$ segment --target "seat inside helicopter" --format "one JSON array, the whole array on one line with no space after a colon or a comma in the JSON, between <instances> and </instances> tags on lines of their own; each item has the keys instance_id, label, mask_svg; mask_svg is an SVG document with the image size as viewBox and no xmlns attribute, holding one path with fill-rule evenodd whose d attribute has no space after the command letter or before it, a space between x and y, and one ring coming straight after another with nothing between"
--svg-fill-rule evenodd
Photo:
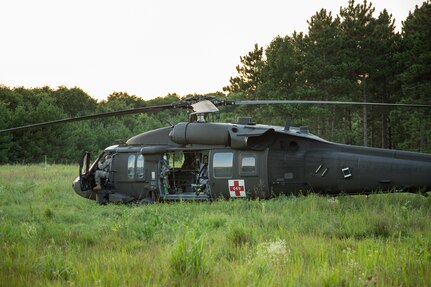
<instances>
[{"instance_id":1,"label":"seat inside helicopter","mask_svg":"<svg viewBox=\"0 0 431 287\"><path fill-rule=\"evenodd\" d=\"M192 197L196 197L207 198L209 194L209 189L207 185L208 179L208 153L201 151L178 151L164 154L160 167L160 183L161 193L165 199L182 199Z\"/></svg>"}]
</instances>

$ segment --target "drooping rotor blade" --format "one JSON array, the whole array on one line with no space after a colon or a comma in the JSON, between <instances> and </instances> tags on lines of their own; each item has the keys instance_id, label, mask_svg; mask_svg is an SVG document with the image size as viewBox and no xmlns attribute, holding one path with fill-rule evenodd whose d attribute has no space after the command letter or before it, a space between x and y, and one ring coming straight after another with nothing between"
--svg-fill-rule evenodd
<instances>
[{"instance_id":1,"label":"drooping rotor blade","mask_svg":"<svg viewBox=\"0 0 431 287\"><path fill-rule=\"evenodd\" d=\"M237 101L233 100L231 101L226 101L226 105L253 105L276 104L312 104L335 105L346 105L369 106L378 106L399 107L403 107L424 108L431 108L431 105L415 104L407 104L387 103L365 102L360 102L338 101L326 101L304 100L249 100Z\"/></svg>"},{"instance_id":2,"label":"drooping rotor blade","mask_svg":"<svg viewBox=\"0 0 431 287\"><path fill-rule=\"evenodd\" d=\"M142 113L155 112L179 108L188 108L193 107L195 113L200 113L217 112L218 110L216 106L227 105L257 105L280 104L311 104L334 105L346 105L369 106L407 107L420 108L431 108L431 105L415 104L376 103L368 102L329 101L301 100L242 100L238 101L234 100L219 100L213 97L200 97L196 98L190 98L178 103L153 106L144 107L104 113L62 119L16 127L0 130L0 134L3 133L16 131L39 127L55 125L64 123L88 120L102 118Z\"/></svg>"},{"instance_id":3,"label":"drooping rotor blade","mask_svg":"<svg viewBox=\"0 0 431 287\"><path fill-rule=\"evenodd\" d=\"M65 123L80 121L102 118L117 116L121 116L125 115L142 113L155 112L172 109L179 108L186 108L190 106L190 103L185 102L181 102L181 103L161 105L144 107L124 110L103 113L76 117L62 119L28 125L0 130L0 134L3 133L16 131L28 129L32 128L49 126L54 125Z\"/></svg>"}]
</instances>

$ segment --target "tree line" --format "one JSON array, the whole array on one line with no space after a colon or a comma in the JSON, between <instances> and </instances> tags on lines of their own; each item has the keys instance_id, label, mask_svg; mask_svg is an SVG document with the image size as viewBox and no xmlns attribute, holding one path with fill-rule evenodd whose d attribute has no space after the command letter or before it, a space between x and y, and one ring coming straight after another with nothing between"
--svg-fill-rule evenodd
<instances>
[{"instance_id":1,"label":"tree line","mask_svg":"<svg viewBox=\"0 0 431 287\"><path fill-rule=\"evenodd\" d=\"M385 9L375 17L375 8L365 0L360 5L351 0L335 15L322 8L308 20L308 32L275 37L267 47L260 47L256 44L253 50L240 58L240 63L236 68L238 74L230 79L230 85L223 87L224 93L208 94L225 99L288 99L346 101L431 104L429 94L431 90L431 4L428 0L410 14L403 23L401 32L396 32L392 16ZM290 118L293 125L309 127L312 132L328 140L344 143L426 152L431 152L431 111L427 109L306 105L246 106L238 108L226 107L220 115L218 120L234 122L238 115L252 115L255 121L260 123L284 125L286 118ZM76 162L85 149L97 153L112 144L123 143L130 137L139 133L182 121L186 121L188 116L186 110L174 110L148 114L143 114L100 119L14 132L0 135L0 163L19 163L42 162L47 155L49 162L64 163ZM175 94L146 101L141 98L125 93L112 93L106 100L98 102L79 88L60 87L56 89L46 87L29 89L0 86L0 129L65 118L139 107L179 102L182 98Z\"/></svg>"},{"instance_id":2,"label":"tree line","mask_svg":"<svg viewBox=\"0 0 431 287\"><path fill-rule=\"evenodd\" d=\"M153 114L142 114L90 120L17 131L0 135L0 163L26 163L43 162L46 156L50 163L76 163L85 150L97 154L110 145L124 143L132 136L146 131L168 125L167 118L171 122L187 121L187 110L174 110L172 111L164 111ZM98 102L81 89L61 87L54 89L47 87L29 89L23 88L10 88L0 85L0 129L14 127L66 118L130 109L147 106L160 105L178 102L182 99L174 94L146 101L141 98L123 93L112 93L106 100Z\"/></svg>"},{"instance_id":3,"label":"tree line","mask_svg":"<svg viewBox=\"0 0 431 287\"><path fill-rule=\"evenodd\" d=\"M339 14L334 16L324 8L314 14L308 22L308 33L294 33L285 37L277 36L265 49L256 45L252 51L240 58L241 64L236 67L238 75L230 79L230 84L224 90L247 99L290 99L401 103L412 103L431 104L431 21L431 1L424 2L421 7L418 7L404 20L401 33L395 32L394 19L385 9L376 18L374 6L366 0L357 5L354 0L350 0L347 6L340 9ZM282 124L286 115L290 115L297 123L310 126L315 133L331 140L352 144L404 149L427 152L431 152L431 110L421 109L360 108L348 106L281 106L253 109L253 114L258 116L260 120L268 119L268 113L273 121Z\"/></svg>"}]
</instances>

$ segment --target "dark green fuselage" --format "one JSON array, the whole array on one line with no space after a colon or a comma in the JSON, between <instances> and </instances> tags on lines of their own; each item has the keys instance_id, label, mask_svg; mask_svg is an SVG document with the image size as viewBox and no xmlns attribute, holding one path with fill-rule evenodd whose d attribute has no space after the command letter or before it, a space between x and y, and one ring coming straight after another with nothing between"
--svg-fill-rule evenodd
<instances>
[{"instance_id":1,"label":"dark green fuselage","mask_svg":"<svg viewBox=\"0 0 431 287\"><path fill-rule=\"evenodd\" d=\"M73 186L76 192L82 196L102 202L125 202L136 201L151 202L157 200L209 200L219 198L268 198L282 194L295 194L312 192L323 194L368 194L374 191L396 191L427 192L431 187L431 155L418 153L345 145L329 142L311 134L305 128L279 127L248 123L238 124L195 122L184 123L143 133L128 140L126 144L107 148L104 152L114 154L110 172L104 191L97 193L91 190L94 185L94 176L97 164L82 172L81 177L76 179ZM202 177L202 168L206 163L206 176Z\"/></svg>"}]
</instances>

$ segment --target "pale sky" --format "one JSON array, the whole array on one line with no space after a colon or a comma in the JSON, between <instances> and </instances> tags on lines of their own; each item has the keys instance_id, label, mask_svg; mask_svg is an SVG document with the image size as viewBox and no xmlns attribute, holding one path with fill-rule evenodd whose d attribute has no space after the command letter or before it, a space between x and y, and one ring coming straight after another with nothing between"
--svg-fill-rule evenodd
<instances>
[{"instance_id":1,"label":"pale sky","mask_svg":"<svg viewBox=\"0 0 431 287\"><path fill-rule=\"evenodd\" d=\"M229 83L229 78L236 75L235 67L240 63L240 57L252 50L255 43L265 47L278 35L291 35L294 31L307 32L307 20L322 8L332 11L333 16L337 15L341 6L346 7L349 0L305 0L301 1L271 0L260 1L250 0L219 0L215 1L193 0L162 0L156 1L142 0L104 1L92 0L0 0L0 83L9 87L76 86L81 88L91 96L98 99L105 99L113 92L125 92L148 99L173 93L184 95L196 93L201 94L219 91ZM392 14L396 21L397 30L401 30L401 23L416 6L422 4L423 0L374 0L372 5L376 8L375 17L385 8Z\"/></svg>"}]
</instances>

